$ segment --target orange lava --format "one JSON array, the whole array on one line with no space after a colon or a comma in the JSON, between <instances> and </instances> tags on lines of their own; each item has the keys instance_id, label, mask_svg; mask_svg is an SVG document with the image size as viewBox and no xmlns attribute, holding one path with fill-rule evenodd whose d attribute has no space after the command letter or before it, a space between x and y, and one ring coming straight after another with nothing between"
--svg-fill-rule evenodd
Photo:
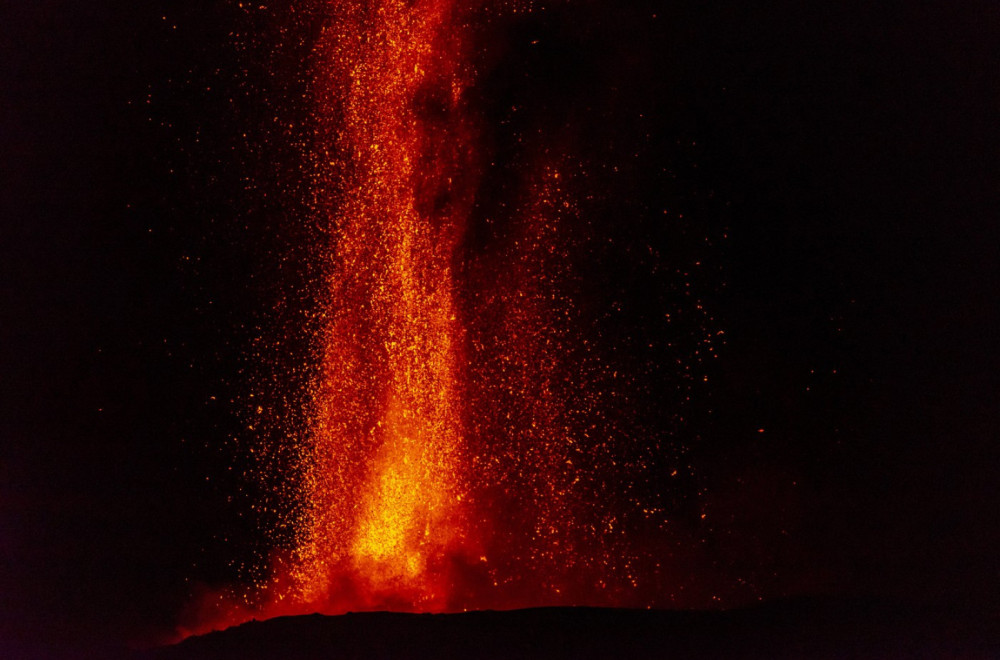
<instances>
[{"instance_id":1,"label":"orange lava","mask_svg":"<svg viewBox=\"0 0 1000 660\"><path fill-rule=\"evenodd\" d=\"M477 180L472 128L464 96L472 78L465 51L463 19L453 0L379 0L370 2L327 3L328 16L314 47L314 127L319 139L313 154L315 209L322 234L332 237L325 290L320 293L321 335L317 374L311 386L310 428L300 450L298 493L303 502L292 525L297 529L298 545L272 568L272 577L242 597L231 592L206 596L193 617L200 622L181 636L223 628L254 618L314 612L337 614L352 610L441 611L454 608L451 567L480 561L480 547L468 523L469 457L466 446L463 335L456 304L456 257Z\"/></svg>"},{"instance_id":2,"label":"orange lava","mask_svg":"<svg viewBox=\"0 0 1000 660\"><path fill-rule=\"evenodd\" d=\"M316 146L310 154L315 212L323 235L330 237L326 282L318 293L321 334L308 407L309 428L299 447L297 499L294 547L274 558L270 576L245 595L215 594L203 598L185 635L281 615L376 610L435 612L551 605L655 605L666 580L663 544L638 551L625 530L642 529L646 542L666 529L664 510L619 486L659 478L645 460L658 443L610 412L623 407L633 382L603 361L582 324L573 293L581 276L571 256L589 248L586 226L569 186L585 187L585 167L550 142L525 151L526 171L506 202L493 209L505 229L471 253L465 240L485 162L470 92L476 80L472 39L475 3L450 0L376 0L333 4L313 52ZM627 462L615 455L623 443L633 449ZM475 216L485 226L494 219Z\"/></svg>"},{"instance_id":3,"label":"orange lava","mask_svg":"<svg viewBox=\"0 0 1000 660\"><path fill-rule=\"evenodd\" d=\"M476 541L463 523L468 490L463 403L463 337L456 310L455 252L470 207L474 168L463 98L471 74L463 67L461 31L453 2L436 0L419 2L388 1L339 10L336 21L325 29L316 50L325 92L320 95L320 125L336 136L336 157L327 170L335 214L328 218L336 238L336 253L331 263L321 366L311 402L314 418L309 451L304 458L306 502L301 542L292 572L299 601L321 611L379 608L441 610L449 606L449 561L477 555Z\"/></svg>"}]
</instances>

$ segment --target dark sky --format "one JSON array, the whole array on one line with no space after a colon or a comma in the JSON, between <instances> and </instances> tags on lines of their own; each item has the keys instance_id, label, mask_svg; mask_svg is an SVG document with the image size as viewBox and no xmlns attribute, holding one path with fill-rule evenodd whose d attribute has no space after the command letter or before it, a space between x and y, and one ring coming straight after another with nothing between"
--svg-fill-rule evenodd
<instances>
[{"instance_id":1,"label":"dark sky","mask_svg":"<svg viewBox=\"0 0 1000 660\"><path fill-rule=\"evenodd\" d=\"M801 3L649 2L571 4L516 24L489 43L503 50L479 89L489 119L512 101L528 108L528 128L573 109L591 139L574 147L590 159L634 164L628 184L597 180L637 221L598 216L595 227L626 246L656 245L665 261L703 259L712 267L696 282L729 338L708 389L697 395L682 437L698 470L699 505L720 523L699 533L721 575L754 574L766 596L845 593L994 608L998 607L1000 364L997 358L1000 224L997 220L997 9L984 2ZM224 582L234 553L261 542L241 509L228 438L238 431L248 386L274 357L254 339L282 336L307 306L300 283L309 278L303 230L296 227L295 135L270 119L298 120L312 23L292 17L286 2L252 13L223 2L80 2L49 0L0 9L0 314L0 638L132 639L170 626L196 582ZM653 332L643 312L645 290L664 281L629 269L613 254L593 258L607 273L592 291L594 305L628 289L629 329ZM647 211L669 203L690 213L663 227ZM711 249L686 241L686 234L727 238ZM638 109L653 119L641 127L630 122ZM494 149L511 136L497 128Z\"/></svg>"}]
</instances>

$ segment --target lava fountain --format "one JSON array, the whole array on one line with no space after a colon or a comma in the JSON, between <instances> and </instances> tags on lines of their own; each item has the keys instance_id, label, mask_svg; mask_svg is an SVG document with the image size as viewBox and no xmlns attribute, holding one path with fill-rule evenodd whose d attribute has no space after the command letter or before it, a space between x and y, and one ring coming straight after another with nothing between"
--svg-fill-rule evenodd
<instances>
[{"instance_id":1,"label":"lava fountain","mask_svg":"<svg viewBox=\"0 0 1000 660\"><path fill-rule=\"evenodd\" d=\"M350 3L320 3L325 17L312 49L312 124L316 140L301 168L312 174L312 206L325 280L316 289L317 336L306 406L307 429L288 440L297 454L281 494L297 501L283 527L294 529L294 540L277 542L270 574L246 593L209 596L189 633L280 615L376 610L436 612L555 605L647 606L679 603L677 571L667 563L681 545L668 518L684 507L692 520L706 517L662 496L664 483L690 478L692 468L662 430L645 428L636 408L663 407L662 394L641 389L661 362L614 362L615 339L601 336L610 313L586 314L578 303L584 275L578 257L599 251L584 208L588 161L573 150L582 138L567 120L564 133L516 139L513 183L484 185L495 162L481 117L477 68L487 49L477 42L484 23L531 8L531 2L482 4L447 0L370 0ZM691 309L692 344L711 352L710 342L720 334L686 284L682 301ZM693 368L677 353L683 376L675 391L690 401Z\"/></svg>"},{"instance_id":2,"label":"lava fountain","mask_svg":"<svg viewBox=\"0 0 1000 660\"><path fill-rule=\"evenodd\" d=\"M335 209L329 219L337 239L329 285L319 375L313 389L311 438L304 456L306 504L294 575L302 599L327 611L348 593L355 608L444 609L448 603L448 557L475 554L476 541L464 523L468 493L463 402L463 334L456 307L456 250L472 201L476 170L464 97L472 73L465 66L462 21L452 1L434 0L419 2L387 1L340 8L335 22L325 28L317 48L323 92L320 96L319 120L336 139L338 158L331 161L329 187Z\"/></svg>"}]
</instances>

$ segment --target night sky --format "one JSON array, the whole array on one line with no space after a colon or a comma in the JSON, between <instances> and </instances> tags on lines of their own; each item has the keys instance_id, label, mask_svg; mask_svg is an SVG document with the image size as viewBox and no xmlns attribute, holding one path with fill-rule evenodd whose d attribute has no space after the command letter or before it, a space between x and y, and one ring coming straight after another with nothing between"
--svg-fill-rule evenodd
<instances>
[{"instance_id":1,"label":"night sky","mask_svg":"<svg viewBox=\"0 0 1000 660\"><path fill-rule=\"evenodd\" d=\"M642 393L627 413L683 448L684 478L642 485L679 520L677 565L692 596L681 605L734 607L787 596L845 594L995 611L999 606L1000 466L1000 307L1000 225L997 221L998 9L987 3L859 3L646 2L565 2L483 31L481 74L474 90L494 163L480 192L483 206L498 205L517 175L523 135L558 135L546 144L603 168L593 175L587 244L606 246L578 255L580 315L609 361L639 374ZM0 8L0 374L0 641L54 638L73 642L151 640L170 631L197 591L243 579L235 567L261 561L274 537L258 531L272 522L249 513L261 483L240 478L248 460L239 447L259 395L294 419L299 381L290 374L306 353L316 256L306 218L308 184L297 162L309 88L307 63L319 23L290 1L243 8L235 2L77 2L50 0ZM684 288L691 288L726 339L693 385L669 363L692 355L706 320L689 314ZM474 224L469 250L482 249L502 230ZM673 309L680 317L668 348L659 319Z\"/></svg>"}]
</instances>

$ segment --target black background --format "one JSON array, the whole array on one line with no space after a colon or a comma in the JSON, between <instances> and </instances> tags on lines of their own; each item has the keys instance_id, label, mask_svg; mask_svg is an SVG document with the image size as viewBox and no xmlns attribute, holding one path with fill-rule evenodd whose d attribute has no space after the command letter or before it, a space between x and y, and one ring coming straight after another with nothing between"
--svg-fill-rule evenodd
<instances>
[{"instance_id":1,"label":"black background","mask_svg":"<svg viewBox=\"0 0 1000 660\"><path fill-rule=\"evenodd\" d=\"M996 139L998 12L986 3L711 3L636 2L624 8L591 1L543 12L504 33L504 54L480 91L495 114L512 99L528 107L528 126L542 125L561 108L582 106L588 157L633 165L636 179L600 182L639 218L633 227L610 218L597 225L627 247L654 243L669 260L705 259L712 267L698 284L728 338L709 387L694 398L714 410L682 428L700 481L688 486L714 525L698 532L723 575L751 575L764 595L854 593L990 609L998 607L998 433ZM2 408L0 424L0 634L10 639L142 639L170 628L196 582L219 583L231 578L230 562L261 542L241 508L232 439L245 423L249 385L279 361L268 338L286 336L296 354L309 260L297 219L304 184L294 165L310 35L317 24L280 2L255 12L222 2L74 2L53 0L0 9L2 109L0 263ZM640 311L653 276L609 268L595 298L631 289L631 307ZM669 204L690 210L687 223L655 226L653 210ZM727 238L712 249L675 242L682 231ZM626 322L640 332L647 318L637 310ZM653 119L640 127L632 122L639 110ZM670 183L646 172L673 171Z\"/></svg>"}]
</instances>

